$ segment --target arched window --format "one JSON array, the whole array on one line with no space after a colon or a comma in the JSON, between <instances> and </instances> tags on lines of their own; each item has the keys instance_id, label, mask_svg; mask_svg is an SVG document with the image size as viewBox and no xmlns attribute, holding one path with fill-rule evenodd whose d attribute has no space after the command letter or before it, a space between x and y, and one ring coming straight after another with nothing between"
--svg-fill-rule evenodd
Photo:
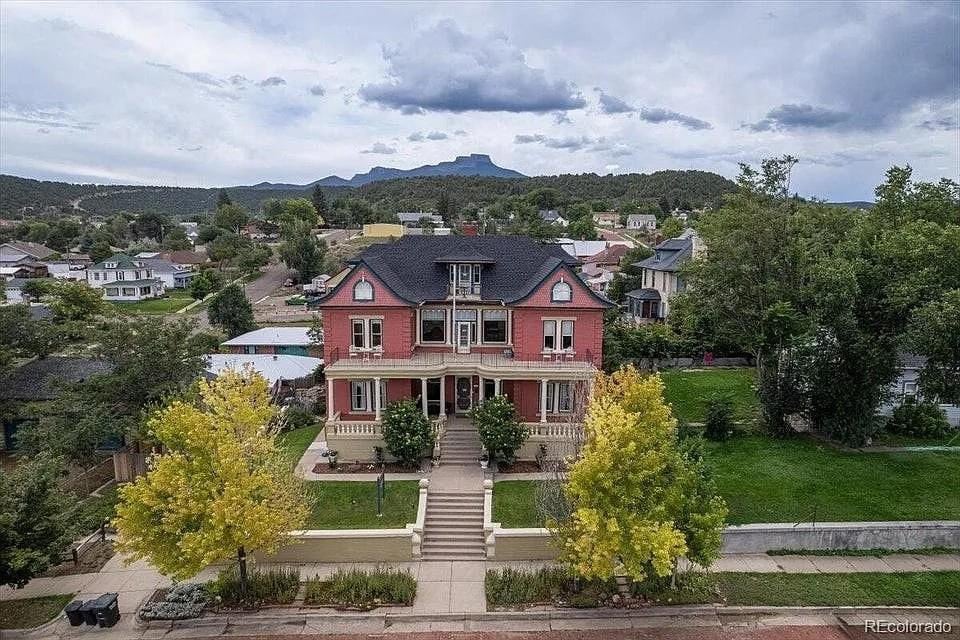
<instances>
[{"instance_id":1,"label":"arched window","mask_svg":"<svg viewBox=\"0 0 960 640\"><path fill-rule=\"evenodd\" d=\"M552 287L552 301L557 302L569 302L572 298L572 287L567 283L561 280Z\"/></svg>"},{"instance_id":2,"label":"arched window","mask_svg":"<svg viewBox=\"0 0 960 640\"><path fill-rule=\"evenodd\" d=\"M363 279L362 279L354 285L353 294L353 298L358 301L373 300L374 298L374 291L371 283Z\"/></svg>"}]
</instances>

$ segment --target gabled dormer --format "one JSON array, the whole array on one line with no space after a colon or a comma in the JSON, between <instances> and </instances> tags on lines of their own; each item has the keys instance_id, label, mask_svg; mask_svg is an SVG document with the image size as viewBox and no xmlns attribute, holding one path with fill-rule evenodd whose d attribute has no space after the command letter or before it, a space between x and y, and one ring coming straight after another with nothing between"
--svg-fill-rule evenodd
<instances>
[{"instance_id":1,"label":"gabled dormer","mask_svg":"<svg viewBox=\"0 0 960 640\"><path fill-rule=\"evenodd\" d=\"M448 272L448 297L467 298L480 298L482 290L483 270L493 265L495 261L487 256L477 253L466 252L443 255L437 258L435 262L440 265L446 265Z\"/></svg>"}]
</instances>

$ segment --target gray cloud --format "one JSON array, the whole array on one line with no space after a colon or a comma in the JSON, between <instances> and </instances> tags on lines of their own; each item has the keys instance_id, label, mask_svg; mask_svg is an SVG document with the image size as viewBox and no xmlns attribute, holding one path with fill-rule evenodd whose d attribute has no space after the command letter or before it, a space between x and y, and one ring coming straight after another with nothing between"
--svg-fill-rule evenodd
<instances>
[{"instance_id":1,"label":"gray cloud","mask_svg":"<svg viewBox=\"0 0 960 640\"><path fill-rule=\"evenodd\" d=\"M407 138L408 141L419 142L426 140L435 141L445 140L449 138L448 134L438 131L432 131L425 134L422 132L418 131L410 134ZM465 135L465 131L461 133L456 135Z\"/></svg>"},{"instance_id":2,"label":"gray cloud","mask_svg":"<svg viewBox=\"0 0 960 640\"><path fill-rule=\"evenodd\" d=\"M712 124L698 118L662 108L649 108L645 107L640 110L640 119L654 124L668 123L673 122L693 131L713 129Z\"/></svg>"},{"instance_id":3,"label":"gray cloud","mask_svg":"<svg viewBox=\"0 0 960 640\"><path fill-rule=\"evenodd\" d=\"M208 73L202 72L197 72L185 71L168 64L147 61L147 65L166 70L204 85L212 87L221 87L225 85L224 81Z\"/></svg>"},{"instance_id":4,"label":"gray cloud","mask_svg":"<svg viewBox=\"0 0 960 640\"><path fill-rule=\"evenodd\" d=\"M553 113L554 120L555 124L572 124L572 120L571 120L566 112L562 111L558 111Z\"/></svg>"},{"instance_id":5,"label":"gray cloud","mask_svg":"<svg viewBox=\"0 0 960 640\"><path fill-rule=\"evenodd\" d=\"M202 145L190 146L192 147L183 146L177 147L177 151L193 152L201 151L204 147Z\"/></svg>"},{"instance_id":6,"label":"gray cloud","mask_svg":"<svg viewBox=\"0 0 960 640\"><path fill-rule=\"evenodd\" d=\"M414 132L408 135L407 140L413 142L419 142L424 140L424 134L421 132Z\"/></svg>"},{"instance_id":7,"label":"gray cloud","mask_svg":"<svg viewBox=\"0 0 960 640\"><path fill-rule=\"evenodd\" d=\"M601 112L608 114L612 114L633 113L636 109L621 99L605 93L601 90L599 93L599 101Z\"/></svg>"},{"instance_id":8,"label":"gray cloud","mask_svg":"<svg viewBox=\"0 0 960 640\"><path fill-rule=\"evenodd\" d=\"M462 129L458 129L454 131L454 135L457 136L464 136L468 135L466 131Z\"/></svg>"},{"instance_id":9,"label":"gray cloud","mask_svg":"<svg viewBox=\"0 0 960 640\"><path fill-rule=\"evenodd\" d=\"M19 104L4 100L0 105L0 121L36 125L46 128L70 129L84 131L91 130L99 123L90 121L82 121L78 120L63 109L58 107L50 108Z\"/></svg>"},{"instance_id":10,"label":"gray cloud","mask_svg":"<svg viewBox=\"0 0 960 640\"><path fill-rule=\"evenodd\" d=\"M407 43L394 47L384 47L383 55L388 64L388 79L382 82L363 85L359 93L365 100L409 114L430 111L464 112L469 111L544 112L582 108L587 103L572 83L548 79L544 70L529 67L521 50L509 42L504 35L475 36L465 33L451 20L443 20L434 26L422 31Z\"/></svg>"},{"instance_id":11,"label":"gray cloud","mask_svg":"<svg viewBox=\"0 0 960 640\"><path fill-rule=\"evenodd\" d=\"M258 83L258 86L263 87L269 87L285 85L287 84L285 79L281 77L277 76L272 76L265 79Z\"/></svg>"},{"instance_id":12,"label":"gray cloud","mask_svg":"<svg viewBox=\"0 0 960 640\"><path fill-rule=\"evenodd\" d=\"M617 156L629 155L633 151L623 144L610 142L606 137L595 138L587 136L550 137L543 134L519 134L514 136L514 143L519 145L528 144L538 144L550 149L565 150L572 152L580 151L603 152L608 155Z\"/></svg>"},{"instance_id":13,"label":"gray cloud","mask_svg":"<svg viewBox=\"0 0 960 640\"><path fill-rule=\"evenodd\" d=\"M381 142L375 142L370 149L361 150L361 153L366 154L374 154L389 155L397 153L397 149L389 146Z\"/></svg>"},{"instance_id":14,"label":"gray cloud","mask_svg":"<svg viewBox=\"0 0 960 640\"><path fill-rule=\"evenodd\" d=\"M917 125L918 127L933 131L948 131L960 129L960 124L954 116L944 116L922 121L922 122Z\"/></svg>"},{"instance_id":15,"label":"gray cloud","mask_svg":"<svg viewBox=\"0 0 960 640\"><path fill-rule=\"evenodd\" d=\"M325 96L325 90L320 83L312 86L309 90L310 94L316 96Z\"/></svg>"},{"instance_id":16,"label":"gray cloud","mask_svg":"<svg viewBox=\"0 0 960 640\"><path fill-rule=\"evenodd\" d=\"M427 134L427 139L435 141L444 140L448 138L448 135L445 133L437 131L433 131Z\"/></svg>"},{"instance_id":17,"label":"gray cloud","mask_svg":"<svg viewBox=\"0 0 960 640\"><path fill-rule=\"evenodd\" d=\"M755 132L760 132L774 130L848 128L851 123L851 114L822 107L818 107L807 104L783 104L770 111L765 118L753 123L744 124L740 127Z\"/></svg>"},{"instance_id":18,"label":"gray cloud","mask_svg":"<svg viewBox=\"0 0 960 640\"><path fill-rule=\"evenodd\" d=\"M50 133L50 130L46 128L38 128L37 131L38 133L43 134L45 135Z\"/></svg>"},{"instance_id":19,"label":"gray cloud","mask_svg":"<svg viewBox=\"0 0 960 640\"><path fill-rule=\"evenodd\" d=\"M249 81L244 75L236 74L229 77L228 80L230 84L236 87L241 87L249 83Z\"/></svg>"}]
</instances>

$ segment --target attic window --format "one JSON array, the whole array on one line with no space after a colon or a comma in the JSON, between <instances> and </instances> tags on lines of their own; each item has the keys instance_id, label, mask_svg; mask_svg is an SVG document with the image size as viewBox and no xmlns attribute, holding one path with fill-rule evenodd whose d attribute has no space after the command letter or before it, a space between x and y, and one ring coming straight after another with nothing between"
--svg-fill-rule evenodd
<instances>
[{"instance_id":1,"label":"attic window","mask_svg":"<svg viewBox=\"0 0 960 640\"><path fill-rule=\"evenodd\" d=\"M658 249L655 253L655 261L659 262L660 260L661 262L661 253Z\"/></svg>"},{"instance_id":2,"label":"attic window","mask_svg":"<svg viewBox=\"0 0 960 640\"><path fill-rule=\"evenodd\" d=\"M104 262L104 267L108 269L113 269L117 267L117 263L115 262Z\"/></svg>"},{"instance_id":3,"label":"attic window","mask_svg":"<svg viewBox=\"0 0 960 640\"><path fill-rule=\"evenodd\" d=\"M374 299L374 293L372 285L367 281L362 278L354 285L353 294L354 300L361 301L370 301Z\"/></svg>"},{"instance_id":4,"label":"attic window","mask_svg":"<svg viewBox=\"0 0 960 640\"><path fill-rule=\"evenodd\" d=\"M552 289L552 302L569 302L572 298L572 287L562 279L554 285Z\"/></svg>"}]
</instances>

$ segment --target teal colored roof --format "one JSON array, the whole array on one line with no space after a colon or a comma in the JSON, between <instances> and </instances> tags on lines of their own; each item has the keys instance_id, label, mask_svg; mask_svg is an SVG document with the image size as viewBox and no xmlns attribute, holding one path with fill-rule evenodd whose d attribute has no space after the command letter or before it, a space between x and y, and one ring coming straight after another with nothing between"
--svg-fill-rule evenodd
<instances>
[{"instance_id":1,"label":"teal colored roof","mask_svg":"<svg viewBox=\"0 0 960 640\"><path fill-rule=\"evenodd\" d=\"M107 269L106 263L116 263L117 267L108 267L111 269L133 269L149 267L148 263L143 259L132 257L122 253L118 253L90 267L90 269Z\"/></svg>"}]
</instances>

